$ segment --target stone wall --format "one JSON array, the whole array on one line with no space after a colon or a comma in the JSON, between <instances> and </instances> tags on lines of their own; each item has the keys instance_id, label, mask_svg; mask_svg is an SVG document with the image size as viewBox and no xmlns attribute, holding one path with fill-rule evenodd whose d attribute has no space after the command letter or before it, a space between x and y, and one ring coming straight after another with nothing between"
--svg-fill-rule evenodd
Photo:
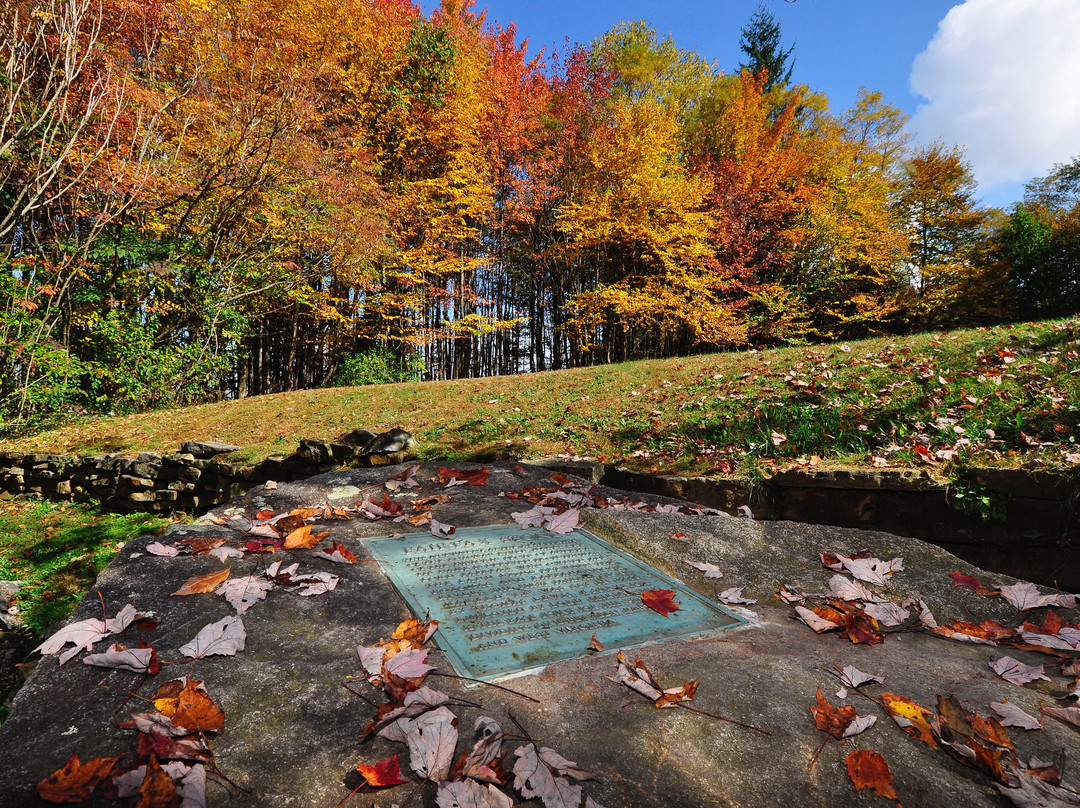
<instances>
[{"instance_id":1,"label":"stone wall","mask_svg":"<svg viewBox=\"0 0 1080 808\"><path fill-rule=\"evenodd\" d=\"M94 500L115 511L201 511L226 501L255 485L271 481L288 481L307 478L346 463L378 465L404 460L404 453L372 454L357 446L313 440L303 440L293 455L273 455L258 463L229 462L226 454L219 457L198 457L190 452L159 453L142 451L135 457L117 454L87 456L0 451L0 496L36 494L45 498L81 501Z\"/></svg>"}]
</instances>

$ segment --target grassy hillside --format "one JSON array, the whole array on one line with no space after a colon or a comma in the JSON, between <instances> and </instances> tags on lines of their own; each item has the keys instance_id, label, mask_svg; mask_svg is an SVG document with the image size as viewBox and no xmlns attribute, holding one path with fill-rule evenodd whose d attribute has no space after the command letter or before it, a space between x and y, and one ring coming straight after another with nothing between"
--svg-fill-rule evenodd
<instances>
[{"instance_id":1,"label":"grassy hillside","mask_svg":"<svg viewBox=\"0 0 1080 808\"><path fill-rule=\"evenodd\" d=\"M398 425L417 435L425 458L490 460L563 454L585 456L655 472L720 474L737 471L748 461L773 465L833 463L941 466L966 460L1013 465L1025 462L1070 465L1080 462L1076 444L1080 420L1080 320L1071 320L868 340L842 345L810 346L687 357L509 377L302 391L133 416L86 420L4 444L4 448L79 452L175 450L184 439L220 440L241 445L250 460L293 450L301 437L330 438L360 425L378 432Z\"/></svg>"}]
</instances>

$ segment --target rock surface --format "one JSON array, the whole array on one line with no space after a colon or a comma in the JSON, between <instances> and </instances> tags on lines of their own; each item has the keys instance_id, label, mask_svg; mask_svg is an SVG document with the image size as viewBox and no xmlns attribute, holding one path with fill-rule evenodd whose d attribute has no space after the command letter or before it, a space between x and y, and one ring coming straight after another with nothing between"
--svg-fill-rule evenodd
<instances>
[{"instance_id":1,"label":"rock surface","mask_svg":"<svg viewBox=\"0 0 1080 808\"><path fill-rule=\"evenodd\" d=\"M903 556L904 566L883 591L890 598L923 596L938 619L1042 622L1046 608L1020 613L1000 597L983 597L954 584L948 573L960 570L996 587L1013 579L980 571L932 545L883 533L731 518L605 510L582 512L583 525L617 546L681 580L707 597L734 585L759 602L749 607L750 627L705 638L657 643L627 653L642 658L666 688L700 679L694 707L770 730L770 736L682 709L661 710L609 678L616 674L614 647L502 683L539 701L434 675L425 683L451 694L462 738L456 753L467 750L476 717L492 716L508 734L520 734L509 713L533 736L600 778L583 784L587 795L606 808L729 806L871 806L887 804L869 790L855 791L843 763L851 748L874 749L886 757L903 805L1008 806L989 778L906 735L870 700L851 694L842 702L834 667L849 665L887 678L884 687L933 710L938 694L954 695L969 709L989 716L989 702L1009 701L1036 716L1071 684L1048 665L1050 680L1019 686L997 677L986 664L1007 654L1035 665L1049 658L1024 651L955 642L916 631L893 634L878 646L855 645L833 634L815 635L774 595L780 584L805 592L825 592L834 572L821 566L818 553L865 551L884 560ZM202 681L225 713L225 728L212 741L221 770L244 791L210 778L209 806L333 806L351 791L345 780L355 767L398 754L408 784L380 794L365 789L348 800L355 807L403 803L420 780L408 770L406 747L380 738L363 744L358 736L375 711L343 684L378 702L382 693L348 677L362 673L355 648L389 637L399 622L412 616L362 544L362 537L429 529L362 517L319 524L361 559L355 566L322 563L301 550L294 556L343 578L334 590L311 598L275 591L244 614L247 644L239 654L171 665L137 691L145 699L165 679L185 673ZM0 805L40 806L33 785L63 765L73 751L86 758L129 753L134 747L133 734L116 728L114 720L146 705L127 695L142 677L47 657L20 692L0 733ZM145 635L165 661L182 662L178 649L207 624L235 613L215 594L170 597L189 577L222 569L222 563L210 556L167 558L147 554L146 544L195 537L238 538L235 532L206 520L170 529L165 537L130 541L80 604L73 619L101 617L100 591L111 616L126 603L154 613L159 625L144 635L132 626L118 640L131 646ZM451 495L431 512L443 524L469 526L511 522L511 514L531 507L499 493L554 485L545 469L494 464L486 485L445 488L437 482L438 464L428 464L415 475L422 485L388 494L401 501L432 494ZM392 467L340 471L267 490L258 486L214 513L242 513L382 499ZM823 739L810 712L818 687L834 705L849 704L878 723L851 742L828 741L812 769L807 769ZM1023 760L1080 756L1080 731L1048 717L1041 731L1009 730ZM269 559L253 554L229 562L234 578L264 567ZM711 562L723 570L723 579L709 579L684 561ZM433 806L436 788L427 783L410 804ZM443 671L453 671L439 651L428 659ZM630 501L663 502L662 498L629 494ZM883 687L869 684L862 690L876 700ZM1057 610L1070 622L1077 622L1076 610ZM597 487L601 495L626 496L625 492ZM521 741L504 742L511 754Z\"/></svg>"},{"instance_id":2,"label":"rock surface","mask_svg":"<svg viewBox=\"0 0 1080 808\"><path fill-rule=\"evenodd\" d=\"M227 454L237 451L242 447L234 445L219 442L207 441L189 441L182 444L181 448L181 452L193 455L195 458L204 459L211 458L219 454Z\"/></svg>"}]
</instances>

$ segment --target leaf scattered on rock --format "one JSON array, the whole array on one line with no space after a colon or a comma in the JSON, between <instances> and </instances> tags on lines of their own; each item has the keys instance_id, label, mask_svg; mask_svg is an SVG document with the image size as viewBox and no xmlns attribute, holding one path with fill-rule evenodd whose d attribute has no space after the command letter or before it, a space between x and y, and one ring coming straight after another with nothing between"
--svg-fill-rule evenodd
<instances>
[{"instance_id":1,"label":"leaf scattered on rock","mask_svg":"<svg viewBox=\"0 0 1080 808\"><path fill-rule=\"evenodd\" d=\"M954 583L954 587L966 587L972 589L977 594L981 596L991 596L999 594L999 591L986 586L973 576L959 571L955 571L949 574Z\"/></svg>"},{"instance_id":2,"label":"leaf scattered on rock","mask_svg":"<svg viewBox=\"0 0 1080 808\"><path fill-rule=\"evenodd\" d=\"M383 759L378 761L373 767L362 763L356 765L356 769L368 785L375 788L395 786L407 782L401 778L397 754L392 757Z\"/></svg>"},{"instance_id":3,"label":"leaf scattered on rock","mask_svg":"<svg viewBox=\"0 0 1080 808\"><path fill-rule=\"evenodd\" d=\"M739 605L737 604L751 605L756 604L758 600L744 598L742 593L744 587L731 587L718 593L717 598L720 602L731 605Z\"/></svg>"},{"instance_id":4,"label":"leaf scattered on rock","mask_svg":"<svg viewBox=\"0 0 1080 808\"><path fill-rule=\"evenodd\" d=\"M893 785L893 779L887 763L880 753L872 750L865 749L852 751L844 761L849 776L857 791L866 788L872 789L878 795L894 800L898 798Z\"/></svg>"},{"instance_id":5,"label":"leaf scattered on rock","mask_svg":"<svg viewBox=\"0 0 1080 808\"><path fill-rule=\"evenodd\" d=\"M618 669L614 681L624 684L644 696L652 700L657 708L674 707L678 702L693 700L698 684L698 680L694 680L677 688L663 689L653 675L639 658L632 665L620 650L617 655Z\"/></svg>"},{"instance_id":6,"label":"leaf scattered on rock","mask_svg":"<svg viewBox=\"0 0 1080 808\"><path fill-rule=\"evenodd\" d=\"M358 559L355 554L351 552L348 548L336 541L332 541L330 550L314 550L311 556L325 559L336 563L349 564L356 564Z\"/></svg>"},{"instance_id":7,"label":"leaf scattered on rock","mask_svg":"<svg viewBox=\"0 0 1080 808\"><path fill-rule=\"evenodd\" d=\"M227 580L214 590L216 594L224 597L236 610L239 615L244 614L252 605L265 598L268 592L274 587L274 583L263 576L254 574L238 578Z\"/></svg>"},{"instance_id":8,"label":"leaf scattered on rock","mask_svg":"<svg viewBox=\"0 0 1080 808\"><path fill-rule=\"evenodd\" d=\"M1000 723L1004 726L1013 726L1028 730L1041 729L1043 725L1041 721L1034 718L1017 706L1009 702L993 702L989 705L1001 718Z\"/></svg>"},{"instance_id":9,"label":"leaf scattered on rock","mask_svg":"<svg viewBox=\"0 0 1080 808\"><path fill-rule=\"evenodd\" d=\"M246 633L242 620L238 615L224 618L202 628L194 639L179 648L179 652L194 659L199 659L213 655L224 655L231 656L244 649L246 638Z\"/></svg>"},{"instance_id":10,"label":"leaf scattered on rock","mask_svg":"<svg viewBox=\"0 0 1080 808\"><path fill-rule=\"evenodd\" d=\"M721 578L723 574L717 565L707 562L703 562L684 560L684 563L703 572L706 578Z\"/></svg>"},{"instance_id":11,"label":"leaf scattered on rock","mask_svg":"<svg viewBox=\"0 0 1080 808\"><path fill-rule=\"evenodd\" d=\"M882 692L881 696L884 709L905 732L911 736L926 743L936 749L938 745L929 721L935 716L933 712L906 698L890 692Z\"/></svg>"},{"instance_id":12,"label":"leaf scattered on rock","mask_svg":"<svg viewBox=\"0 0 1080 808\"><path fill-rule=\"evenodd\" d=\"M61 768L38 783L37 790L40 797L46 801L58 803L74 803L86 801L98 784L108 777L120 756L101 758L95 758L81 763L77 754L73 752L66 764Z\"/></svg>"},{"instance_id":13,"label":"leaf scattered on rock","mask_svg":"<svg viewBox=\"0 0 1080 808\"><path fill-rule=\"evenodd\" d=\"M842 668L840 674L840 678L843 684L848 687L857 688L864 684L871 682L884 683L884 678L873 674L866 673L850 665Z\"/></svg>"},{"instance_id":14,"label":"leaf scattered on rock","mask_svg":"<svg viewBox=\"0 0 1080 808\"><path fill-rule=\"evenodd\" d=\"M175 596L183 596L195 594L203 594L212 592L228 579L231 573L231 568L225 568L219 571L189 578L179 589L171 594Z\"/></svg>"},{"instance_id":15,"label":"leaf scattered on rock","mask_svg":"<svg viewBox=\"0 0 1080 808\"><path fill-rule=\"evenodd\" d=\"M1040 679L1051 681L1045 674L1043 665L1033 666L1022 663L1008 655L997 660L988 663L989 667L1002 678L1015 684L1022 685Z\"/></svg>"}]
</instances>

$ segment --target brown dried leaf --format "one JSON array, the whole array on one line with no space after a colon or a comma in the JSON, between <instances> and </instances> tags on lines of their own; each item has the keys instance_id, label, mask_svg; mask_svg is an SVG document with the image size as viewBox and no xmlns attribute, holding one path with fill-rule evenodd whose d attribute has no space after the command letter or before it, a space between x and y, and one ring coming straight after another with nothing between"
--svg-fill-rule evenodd
<instances>
[{"instance_id":1,"label":"brown dried leaf","mask_svg":"<svg viewBox=\"0 0 1080 808\"><path fill-rule=\"evenodd\" d=\"M61 768L38 783L37 792L42 799L56 803L76 803L86 801L96 786L109 775L120 756L104 758L94 758L83 763L79 761L77 754L73 753L66 764Z\"/></svg>"},{"instance_id":2,"label":"brown dried leaf","mask_svg":"<svg viewBox=\"0 0 1080 808\"><path fill-rule=\"evenodd\" d=\"M839 740L845 737L844 733L848 727L857 717L856 708L851 705L845 705L837 709L831 705L818 688L816 693L817 705L810 708L814 716L816 727L820 730Z\"/></svg>"},{"instance_id":3,"label":"brown dried leaf","mask_svg":"<svg viewBox=\"0 0 1080 808\"><path fill-rule=\"evenodd\" d=\"M173 596L178 596L208 593L212 592L228 579L231 573L231 568L226 568L219 571L189 578L178 590L172 593Z\"/></svg>"},{"instance_id":4,"label":"brown dried leaf","mask_svg":"<svg viewBox=\"0 0 1080 808\"><path fill-rule=\"evenodd\" d=\"M156 758L151 757L147 766L145 775L138 791L138 799L132 808L179 808L181 801L172 778L167 773L163 771Z\"/></svg>"}]
</instances>

